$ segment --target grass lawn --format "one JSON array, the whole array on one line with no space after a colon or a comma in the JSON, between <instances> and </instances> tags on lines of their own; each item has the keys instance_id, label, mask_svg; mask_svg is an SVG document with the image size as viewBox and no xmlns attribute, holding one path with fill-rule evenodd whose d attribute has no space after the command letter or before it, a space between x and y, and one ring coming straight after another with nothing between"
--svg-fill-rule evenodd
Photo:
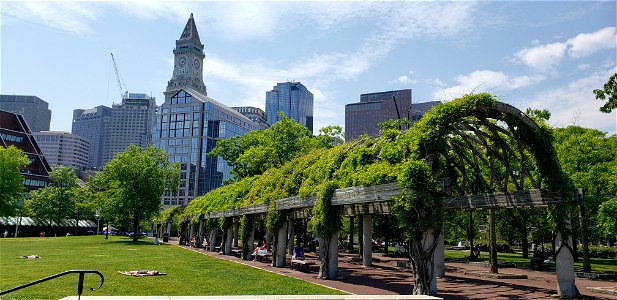
<instances>
[{"instance_id":1,"label":"grass lawn","mask_svg":"<svg viewBox=\"0 0 617 300\"><path fill-rule=\"evenodd\" d=\"M94 274L85 274L84 295L100 296L105 295L186 295L242 295L291 294L342 294L341 292L293 278L287 277L231 262L211 257L171 245L154 246L149 238L134 242L128 237L110 236L108 241L102 236L94 236L82 237L71 236L67 237L23 238L12 238L0 239L0 291L37 280L66 270L79 269L97 270L105 276L105 282L99 291L90 292L88 288L100 286L100 278ZM54 299L77 294L78 274L71 274L5 295L3 299ZM161 276L133 277L119 274L118 271L140 270L138 269L151 269L168 274ZM17 259L23 255L39 255L41 259Z\"/></svg>"},{"instance_id":2,"label":"grass lawn","mask_svg":"<svg viewBox=\"0 0 617 300\"><path fill-rule=\"evenodd\" d=\"M590 258L592 270L592 272L599 273L617 273L617 259L612 259ZM528 268L530 263L530 258L524 259L521 254L513 253L498 253L498 263L513 263L518 267ZM449 250L445 250L445 259L468 261L469 251ZM575 264L575 271L582 271L582 256ZM488 253L482 251L481 258L475 261L488 261ZM548 266L554 269L554 262Z\"/></svg>"}]
</instances>

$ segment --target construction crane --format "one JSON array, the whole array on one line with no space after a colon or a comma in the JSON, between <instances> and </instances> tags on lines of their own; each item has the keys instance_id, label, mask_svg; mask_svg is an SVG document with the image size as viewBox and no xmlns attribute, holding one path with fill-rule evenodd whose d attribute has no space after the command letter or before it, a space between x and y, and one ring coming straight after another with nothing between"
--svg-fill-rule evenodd
<instances>
[{"instance_id":1,"label":"construction crane","mask_svg":"<svg viewBox=\"0 0 617 300\"><path fill-rule=\"evenodd\" d=\"M120 94L120 99L124 99L123 98L128 96L128 90L127 90L125 85L121 82L120 76L115 59L112 52L111 54L110 52L112 60L115 73L117 81L118 87Z\"/></svg>"}]
</instances>

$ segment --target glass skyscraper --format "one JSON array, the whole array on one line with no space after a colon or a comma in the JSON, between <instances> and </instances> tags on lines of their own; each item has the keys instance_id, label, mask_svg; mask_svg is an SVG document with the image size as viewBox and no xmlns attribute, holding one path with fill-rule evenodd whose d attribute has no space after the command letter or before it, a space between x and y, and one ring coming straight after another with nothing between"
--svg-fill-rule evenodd
<instances>
[{"instance_id":1,"label":"glass skyscraper","mask_svg":"<svg viewBox=\"0 0 617 300\"><path fill-rule=\"evenodd\" d=\"M204 46L200 41L192 13L180 37L176 42L176 47L173 52L175 57L174 71L165 93L165 101L161 106L157 128L153 131L155 144L168 153L170 162L176 162L180 164L180 187L177 195L172 195L170 191L166 191L162 199L164 206L184 205L194 198L222 185L223 181L231 177L230 168L221 157L207 155L216 145L217 140L245 134L249 131L258 129L258 125L240 113L222 104L207 96L206 86L203 82L203 60L205 56L203 52Z\"/></svg>"},{"instance_id":2,"label":"glass skyscraper","mask_svg":"<svg viewBox=\"0 0 617 300\"><path fill-rule=\"evenodd\" d=\"M300 124L306 127L312 132L313 130L313 94L303 85L299 82L286 82L284 83L277 83L277 85L273 87L273 90L266 92L266 112L268 124L272 125L281 119L277 115L280 111L286 116L293 119Z\"/></svg>"},{"instance_id":3,"label":"glass skyscraper","mask_svg":"<svg viewBox=\"0 0 617 300\"><path fill-rule=\"evenodd\" d=\"M111 122L112 114L112 109L109 107L101 105L90 109L74 109L73 114L72 128L71 133L80 136L89 142L90 146L90 151L87 168L102 168L104 164L103 154L109 133L109 126Z\"/></svg>"}]
</instances>

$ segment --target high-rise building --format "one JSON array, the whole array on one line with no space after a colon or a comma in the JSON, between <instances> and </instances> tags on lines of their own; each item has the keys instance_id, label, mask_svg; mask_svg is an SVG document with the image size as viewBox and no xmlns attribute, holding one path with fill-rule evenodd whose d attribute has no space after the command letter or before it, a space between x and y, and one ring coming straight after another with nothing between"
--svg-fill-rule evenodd
<instances>
[{"instance_id":1,"label":"high-rise building","mask_svg":"<svg viewBox=\"0 0 617 300\"><path fill-rule=\"evenodd\" d=\"M264 111L262 109L254 107L246 106L242 107L233 107L231 108L239 112L251 120L258 124L259 128L259 130L262 130L268 128L269 126L267 122L267 118Z\"/></svg>"},{"instance_id":2,"label":"high-rise building","mask_svg":"<svg viewBox=\"0 0 617 300\"><path fill-rule=\"evenodd\" d=\"M78 171L86 167L88 163L89 153L89 145L88 141L81 137L68 132L58 131L42 131L32 133L48 163L52 166L68 166Z\"/></svg>"},{"instance_id":3,"label":"high-rise building","mask_svg":"<svg viewBox=\"0 0 617 300\"><path fill-rule=\"evenodd\" d=\"M156 99L145 94L133 93L130 93L122 99L122 104L116 104L112 105L112 110L111 119L103 147L103 165L112 160L115 155L126 150L129 145L133 144L143 148L152 143L152 130L156 120Z\"/></svg>"},{"instance_id":4,"label":"high-rise building","mask_svg":"<svg viewBox=\"0 0 617 300\"><path fill-rule=\"evenodd\" d=\"M402 119L407 118L411 115L412 95L412 89L401 90L382 92L363 94L360 97L360 102L345 105L345 134L346 140L353 140L364 134L374 137L379 135L380 131L378 124L390 119Z\"/></svg>"},{"instance_id":5,"label":"high-rise building","mask_svg":"<svg viewBox=\"0 0 617 300\"><path fill-rule=\"evenodd\" d=\"M303 85L299 82L286 82L278 84L272 88L274 89L266 92L266 112L268 124L272 125L281 119L277 115L280 111L286 116L294 120L300 124L306 127L312 132L313 130L313 94Z\"/></svg>"},{"instance_id":6,"label":"high-rise building","mask_svg":"<svg viewBox=\"0 0 617 300\"><path fill-rule=\"evenodd\" d=\"M33 190L47 186L49 182L49 177L50 167L32 135L30 130L23 116L15 113L0 110L0 146L6 148L13 146L23 151L28 156L29 164L20 171L24 178L23 183L27 190Z\"/></svg>"},{"instance_id":7,"label":"high-rise building","mask_svg":"<svg viewBox=\"0 0 617 300\"><path fill-rule=\"evenodd\" d=\"M111 123L112 113L112 109L106 106L98 106L91 109L75 109L73 113L72 133L81 137L88 141L90 145L90 149L87 168L101 168L103 165L103 152L105 148L106 138L109 134L109 124Z\"/></svg>"},{"instance_id":8,"label":"high-rise building","mask_svg":"<svg viewBox=\"0 0 617 300\"><path fill-rule=\"evenodd\" d=\"M48 103L36 96L12 95L0 95L0 109L22 115L32 131L46 131L50 129L51 114L51 110L48 109Z\"/></svg>"},{"instance_id":9,"label":"high-rise building","mask_svg":"<svg viewBox=\"0 0 617 300\"><path fill-rule=\"evenodd\" d=\"M155 131L155 144L168 153L170 162L177 162L180 166L180 183L178 194L173 196L171 192L166 191L162 199L164 206L177 205L184 205L194 198L222 185L223 181L231 176L230 168L221 157L207 155L216 145L217 140L244 134L251 130L259 129L257 124L238 112L222 104L207 96L206 86L203 81L203 72L204 46L200 41L192 13L173 51L174 55L174 72L165 92L165 100L160 109L160 118Z\"/></svg>"}]
</instances>

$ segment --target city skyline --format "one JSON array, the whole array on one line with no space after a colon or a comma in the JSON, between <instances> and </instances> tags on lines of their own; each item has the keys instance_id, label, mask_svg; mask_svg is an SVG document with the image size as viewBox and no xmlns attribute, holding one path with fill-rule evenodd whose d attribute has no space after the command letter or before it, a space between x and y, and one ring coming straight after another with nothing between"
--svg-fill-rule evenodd
<instances>
[{"instance_id":1,"label":"city skyline","mask_svg":"<svg viewBox=\"0 0 617 300\"><path fill-rule=\"evenodd\" d=\"M551 110L551 126L562 127L573 124L594 128L614 134L617 127L616 113L602 114L597 110L603 103L595 99L592 90L601 87L615 71L615 2L498 2L268 2L264 3L176 2L2 2L1 94L34 95L48 102L52 113L51 130L70 131L73 109L112 105L121 101L109 52L113 52L124 84L130 92L145 92L155 97L160 106L174 64L173 47L169 42L178 39L178 30L193 12L205 53L203 73L209 96L228 106L252 106L265 109L265 95L277 82L300 81L314 94L314 132L326 125L344 125L344 105L356 102L360 94L391 90L414 89L414 103L438 100L449 100L469 92L490 91L502 101L524 110L528 107Z\"/></svg>"}]
</instances>

